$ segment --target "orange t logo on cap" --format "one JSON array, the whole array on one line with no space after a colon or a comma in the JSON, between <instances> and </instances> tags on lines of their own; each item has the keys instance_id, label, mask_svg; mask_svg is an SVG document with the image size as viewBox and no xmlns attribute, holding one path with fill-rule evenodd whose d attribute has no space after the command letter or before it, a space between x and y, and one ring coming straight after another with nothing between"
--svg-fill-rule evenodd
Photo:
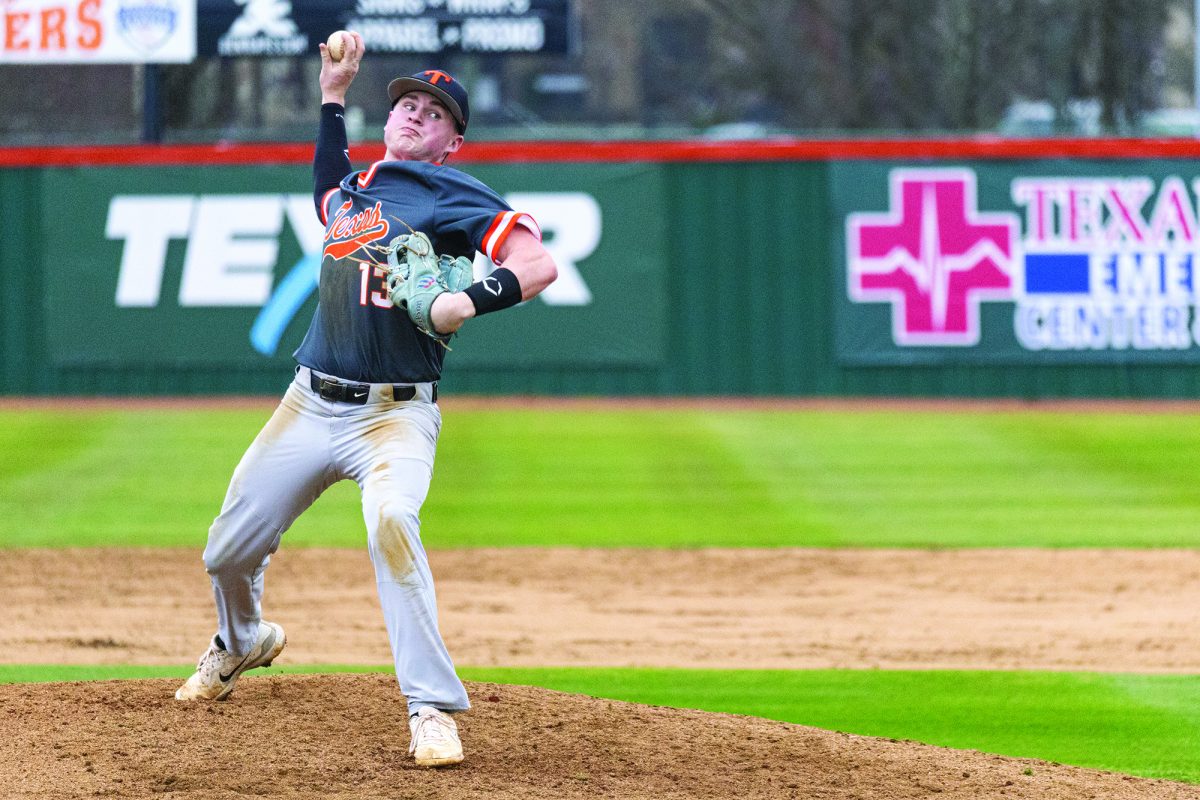
<instances>
[{"instance_id":1,"label":"orange t logo on cap","mask_svg":"<svg viewBox=\"0 0 1200 800\"><path fill-rule=\"evenodd\" d=\"M453 79L447 74L439 70L427 70L421 73L429 77L428 82L436 86L440 80L444 79L449 83L453 83Z\"/></svg>"}]
</instances>

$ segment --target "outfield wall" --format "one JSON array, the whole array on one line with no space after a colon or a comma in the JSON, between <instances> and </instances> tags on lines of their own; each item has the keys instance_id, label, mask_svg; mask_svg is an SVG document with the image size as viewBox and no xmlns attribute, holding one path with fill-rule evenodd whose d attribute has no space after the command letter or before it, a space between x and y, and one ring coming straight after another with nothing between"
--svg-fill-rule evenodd
<instances>
[{"instance_id":1,"label":"outfield wall","mask_svg":"<svg viewBox=\"0 0 1200 800\"><path fill-rule=\"evenodd\" d=\"M1187 398L1200 396L1200 327L1194 266L1198 248L1196 142L1131 140L786 141L747 143L484 143L466 147L456 163L537 217L562 268L559 282L540 298L507 313L471 323L454 343L444 387L449 392L611 395L828 395ZM291 356L311 317L322 239L309 196L309 145L17 149L0 152L0 204L6 225L0 241L0 394L105 394L278 393L290 376ZM379 145L352 147L355 165L368 166Z\"/></svg>"}]
</instances>

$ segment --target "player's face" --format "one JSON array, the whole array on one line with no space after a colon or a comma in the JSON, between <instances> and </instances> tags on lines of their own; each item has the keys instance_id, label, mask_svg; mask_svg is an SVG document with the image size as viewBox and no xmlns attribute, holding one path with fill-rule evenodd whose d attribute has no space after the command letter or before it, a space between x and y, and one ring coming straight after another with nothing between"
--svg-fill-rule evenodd
<instances>
[{"instance_id":1,"label":"player's face","mask_svg":"<svg viewBox=\"0 0 1200 800\"><path fill-rule=\"evenodd\" d=\"M424 92L415 91L403 95L397 102L390 113L384 131L385 142L389 159L425 161L435 163L439 162L448 154L457 151L463 140L448 109L432 95Z\"/></svg>"}]
</instances>

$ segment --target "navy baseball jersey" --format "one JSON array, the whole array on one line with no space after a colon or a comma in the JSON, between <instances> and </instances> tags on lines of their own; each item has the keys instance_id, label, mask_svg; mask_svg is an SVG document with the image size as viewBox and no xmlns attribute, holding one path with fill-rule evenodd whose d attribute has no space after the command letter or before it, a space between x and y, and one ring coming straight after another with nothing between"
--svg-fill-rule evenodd
<instances>
[{"instance_id":1,"label":"navy baseball jersey","mask_svg":"<svg viewBox=\"0 0 1200 800\"><path fill-rule=\"evenodd\" d=\"M318 306L304 340L294 355L299 363L317 371L355 381L378 383L414 383L438 380L446 348L418 330L405 312L394 308L388 297L386 260L383 250L394 237L416 230L429 236L436 253L472 258L477 249L495 261L499 248L517 223L541 236L535 222L527 215L515 212L493 190L470 176L447 166L415 161L376 162L369 170L348 174L339 185L325 192L319 202L319 215L326 228L320 275Z\"/></svg>"}]
</instances>

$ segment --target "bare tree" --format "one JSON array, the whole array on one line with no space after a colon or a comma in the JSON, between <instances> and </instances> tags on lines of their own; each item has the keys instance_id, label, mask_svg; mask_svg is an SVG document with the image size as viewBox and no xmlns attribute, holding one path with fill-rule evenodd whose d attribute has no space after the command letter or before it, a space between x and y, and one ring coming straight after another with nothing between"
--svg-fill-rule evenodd
<instances>
[{"instance_id":1,"label":"bare tree","mask_svg":"<svg viewBox=\"0 0 1200 800\"><path fill-rule=\"evenodd\" d=\"M715 74L728 91L720 113L728 117L746 113L737 93L760 92L771 99L776 120L790 128L892 129L909 131L979 129L994 126L1010 104L1019 99L1043 100L1063 111L1072 99L1093 98L1101 104L1105 128L1119 131L1141 112L1156 105L1162 89L1164 33L1169 8L1182 0L997 0L985 4L961 0L747 0L687 0L692 7L712 19L717 40Z\"/></svg>"}]
</instances>

